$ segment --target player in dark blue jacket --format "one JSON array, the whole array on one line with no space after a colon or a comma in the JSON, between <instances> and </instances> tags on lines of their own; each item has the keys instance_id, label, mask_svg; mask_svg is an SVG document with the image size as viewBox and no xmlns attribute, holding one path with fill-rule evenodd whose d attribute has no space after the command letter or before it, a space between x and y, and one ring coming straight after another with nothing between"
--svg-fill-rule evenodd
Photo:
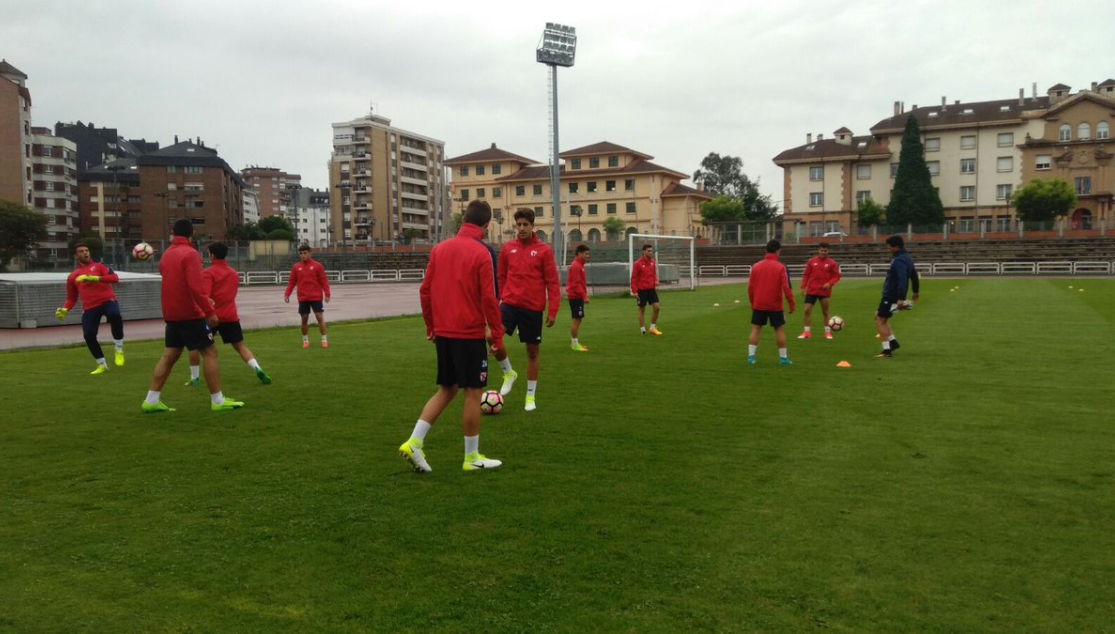
<instances>
[{"instance_id":1,"label":"player in dark blue jacket","mask_svg":"<svg viewBox=\"0 0 1115 634\"><path fill-rule=\"evenodd\" d=\"M878 334L882 342L882 351L876 358L890 358L895 350L900 347L888 322L889 318L893 316L893 311L913 308L913 303L906 300L908 290L912 290L912 301L919 300L919 279L914 262L904 248L904 242L901 236L893 235L886 241L893 258L883 286L882 298L875 317Z\"/></svg>"}]
</instances>

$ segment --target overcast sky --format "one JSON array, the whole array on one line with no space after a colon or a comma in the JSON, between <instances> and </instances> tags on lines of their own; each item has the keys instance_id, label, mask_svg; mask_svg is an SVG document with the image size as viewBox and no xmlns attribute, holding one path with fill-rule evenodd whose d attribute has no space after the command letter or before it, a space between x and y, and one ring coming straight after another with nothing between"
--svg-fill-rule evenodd
<instances>
[{"instance_id":1,"label":"overcast sky","mask_svg":"<svg viewBox=\"0 0 1115 634\"><path fill-rule=\"evenodd\" d=\"M407 2L372 0L325 2L4 0L0 18L0 55L29 76L35 126L77 121L118 128L123 135L171 144L174 135L201 138L237 169L253 163L300 173L306 186L326 187L333 123L359 117L373 104L398 127L444 140L450 158L496 144L542 162L547 157L547 69L533 59L546 20L576 26L579 40L575 68L559 70L562 149L608 140L653 155L660 164L691 174L710 151L742 157L745 172L776 200L782 198L782 174L770 159L780 151L803 144L807 132L830 134L843 125L860 134L891 113L894 100L915 104L1006 99L1037 81L1039 94L1060 81L1077 90L1115 75L1110 0L829 1L713 2L707 1Z\"/></svg>"}]
</instances>

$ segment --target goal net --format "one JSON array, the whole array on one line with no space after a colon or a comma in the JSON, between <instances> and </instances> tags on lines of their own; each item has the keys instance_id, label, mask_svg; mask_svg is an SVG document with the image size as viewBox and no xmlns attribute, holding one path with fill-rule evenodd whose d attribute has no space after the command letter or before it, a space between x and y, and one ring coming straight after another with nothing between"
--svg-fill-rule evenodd
<instances>
[{"instance_id":1,"label":"goal net","mask_svg":"<svg viewBox=\"0 0 1115 634\"><path fill-rule=\"evenodd\" d=\"M695 254L695 238L688 236L670 236L632 233L628 235L628 273L635 260L640 257L644 245L652 245L658 270L659 290L678 289L694 290L697 285Z\"/></svg>"}]
</instances>

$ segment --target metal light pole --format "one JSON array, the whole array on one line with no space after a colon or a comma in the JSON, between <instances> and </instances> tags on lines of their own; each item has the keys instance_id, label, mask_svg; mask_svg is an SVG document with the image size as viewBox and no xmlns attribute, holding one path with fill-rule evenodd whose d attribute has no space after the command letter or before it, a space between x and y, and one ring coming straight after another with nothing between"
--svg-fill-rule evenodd
<instances>
[{"instance_id":1,"label":"metal light pole","mask_svg":"<svg viewBox=\"0 0 1115 634\"><path fill-rule=\"evenodd\" d=\"M558 264L564 262L565 243L561 220L558 111L558 95L557 66L570 67L574 65L576 45L576 29L572 27L548 22L544 30L541 43L536 50L536 61L550 66L551 72L552 155L551 172L551 188L554 220L553 241L555 259Z\"/></svg>"}]
</instances>

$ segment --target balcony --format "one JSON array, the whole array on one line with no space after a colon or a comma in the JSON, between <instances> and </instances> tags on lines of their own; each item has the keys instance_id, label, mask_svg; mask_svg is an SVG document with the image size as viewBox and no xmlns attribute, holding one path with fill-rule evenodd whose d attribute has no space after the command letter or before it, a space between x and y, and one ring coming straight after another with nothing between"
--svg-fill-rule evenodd
<instances>
[{"instance_id":1,"label":"balcony","mask_svg":"<svg viewBox=\"0 0 1115 634\"><path fill-rule=\"evenodd\" d=\"M364 201L360 201L352 208L357 211L368 211L372 210L373 206L370 202Z\"/></svg>"},{"instance_id":2,"label":"balcony","mask_svg":"<svg viewBox=\"0 0 1115 634\"><path fill-rule=\"evenodd\" d=\"M403 199L404 198L425 202L429 200L429 196L423 194L404 191L399 193Z\"/></svg>"},{"instance_id":3,"label":"balcony","mask_svg":"<svg viewBox=\"0 0 1115 634\"><path fill-rule=\"evenodd\" d=\"M406 176L401 176L399 180L403 183L420 186L428 186L428 181L422 179L414 178Z\"/></svg>"},{"instance_id":4,"label":"balcony","mask_svg":"<svg viewBox=\"0 0 1115 634\"><path fill-rule=\"evenodd\" d=\"M358 170L353 174L357 177L370 177L371 175L370 171L365 169L363 170Z\"/></svg>"},{"instance_id":5,"label":"balcony","mask_svg":"<svg viewBox=\"0 0 1115 634\"><path fill-rule=\"evenodd\" d=\"M429 229L429 225L424 223L402 222L401 225L403 229L412 229L425 230Z\"/></svg>"},{"instance_id":6,"label":"balcony","mask_svg":"<svg viewBox=\"0 0 1115 634\"><path fill-rule=\"evenodd\" d=\"M361 144L366 144L370 143L370 137L357 137L354 139L354 143L358 145Z\"/></svg>"},{"instance_id":7,"label":"balcony","mask_svg":"<svg viewBox=\"0 0 1115 634\"><path fill-rule=\"evenodd\" d=\"M353 155L356 160L371 160L371 154L367 152L359 152Z\"/></svg>"},{"instance_id":8,"label":"balcony","mask_svg":"<svg viewBox=\"0 0 1115 634\"><path fill-rule=\"evenodd\" d=\"M356 219L354 224L359 227L360 226L369 226L374 224L373 218L369 216L358 216Z\"/></svg>"},{"instance_id":9,"label":"balcony","mask_svg":"<svg viewBox=\"0 0 1115 634\"><path fill-rule=\"evenodd\" d=\"M404 144L397 147L399 152L405 152L413 154L417 156L425 158L428 155L425 149L408 146Z\"/></svg>"},{"instance_id":10,"label":"balcony","mask_svg":"<svg viewBox=\"0 0 1115 634\"><path fill-rule=\"evenodd\" d=\"M426 172L429 170L425 164L412 163L405 160L401 158L400 163L401 167L412 169L418 171Z\"/></svg>"},{"instance_id":11,"label":"balcony","mask_svg":"<svg viewBox=\"0 0 1115 634\"><path fill-rule=\"evenodd\" d=\"M371 194L371 188L365 185L363 186L356 186L352 191L357 194Z\"/></svg>"}]
</instances>

